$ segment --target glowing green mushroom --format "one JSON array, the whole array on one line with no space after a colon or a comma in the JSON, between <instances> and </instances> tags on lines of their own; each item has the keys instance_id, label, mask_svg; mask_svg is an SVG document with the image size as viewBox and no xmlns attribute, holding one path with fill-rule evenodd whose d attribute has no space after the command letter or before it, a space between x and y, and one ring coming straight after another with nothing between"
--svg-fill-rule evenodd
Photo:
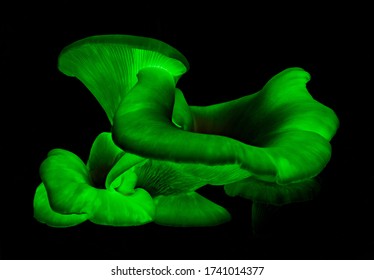
<instances>
[{"instance_id":1,"label":"glowing green mushroom","mask_svg":"<svg viewBox=\"0 0 374 280\"><path fill-rule=\"evenodd\" d=\"M206 185L206 181L186 172L181 172L181 168L177 168L173 163L149 160L124 152L114 145L110 133L105 132L99 135L92 146L88 162L85 164L74 154L65 150L57 149L52 150L41 166L40 171L42 182L36 190L34 198L34 215L37 220L54 227L63 227L74 226L88 220L100 225L125 226L141 225L153 221L159 224L175 226L210 226L220 224L229 220L230 216L226 209L212 202L193 191L202 186Z\"/></svg>"},{"instance_id":2,"label":"glowing green mushroom","mask_svg":"<svg viewBox=\"0 0 374 280\"><path fill-rule=\"evenodd\" d=\"M165 102L173 108L170 117L166 121L175 128L190 130L194 124L182 92L175 87L177 82L184 72L188 70L189 65L184 56L172 47L155 39L123 35L104 35L85 38L64 48L59 57L58 64L59 69L67 75L76 77L83 82L100 103L107 114L110 122L114 124L114 116L120 106L123 102L128 103L139 95L145 102L127 106L128 112L134 111L137 115L142 109L152 113L157 123L159 115L164 115L162 106ZM207 180L186 171L197 168L195 164L192 168L187 165L182 167L164 158L149 160L144 164L134 166L133 170L137 180L137 185L145 189L153 196L156 207L155 222L163 225L182 226L206 226L219 224L230 220L230 214L222 207L197 194L195 190L207 184ZM136 124L138 133L142 134L149 124L139 117ZM121 123L113 126L113 130L121 130ZM144 93L152 92L148 98L143 97ZM165 90L171 94L165 97ZM153 106L156 102L160 106ZM233 178L227 182L234 182Z\"/></svg>"},{"instance_id":3,"label":"glowing green mushroom","mask_svg":"<svg viewBox=\"0 0 374 280\"><path fill-rule=\"evenodd\" d=\"M122 102L114 118L113 127L114 138L118 146L132 153L148 158L178 163L183 171L205 179L207 184L224 184L226 192L230 195L238 194L273 205L290 203L312 199L319 187L312 179L320 173L329 161L331 156L331 148L330 141L336 132L339 122L334 111L313 99L305 86L310 78L309 74L301 68L289 68L276 75L258 92L230 102L204 107L191 106L189 112L194 124L190 131L179 129L170 122L173 111L173 86L171 77L168 87L164 84L163 98L151 90L143 90L142 81L151 80L152 74L146 71L132 91L138 94L131 95ZM254 211L258 208L259 202L254 204ZM140 129L139 121L146 126ZM144 102L149 106L141 107ZM254 219L258 218L255 212Z\"/></svg>"},{"instance_id":4,"label":"glowing green mushroom","mask_svg":"<svg viewBox=\"0 0 374 280\"><path fill-rule=\"evenodd\" d=\"M167 82L157 88L157 92L152 88L144 89L143 82L152 80L154 73L149 68L140 75L139 80L127 98L123 100L114 118L113 127L113 136L117 145L125 150L143 157L182 163L190 163L208 166L224 166L230 169L235 167L247 171L247 177L252 176L260 180L285 184L311 178L320 173L329 161L331 154L331 147L329 142L337 130L338 120L333 110L314 100L305 87L310 78L309 74L300 68L291 68L283 71L271 79L259 92L225 103L203 107L190 106L190 110L193 123L192 132L180 129L171 123L175 88L170 74Z\"/></svg>"},{"instance_id":5,"label":"glowing green mushroom","mask_svg":"<svg viewBox=\"0 0 374 280\"><path fill-rule=\"evenodd\" d=\"M331 154L330 141L338 128L338 119L332 110L312 98L305 86L311 76L301 68L289 68L274 76L259 92L228 102L204 107L188 106L182 92L176 86L179 79L188 69L188 62L182 54L166 44L153 39L123 35L105 35L86 38L65 48L59 58L59 69L65 74L76 77L84 83L102 105L112 125L113 139L117 146L127 153L147 159L144 164L136 164L127 178L131 182L137 180L137 184L153 195L156 206L155 221L161 224L188 226L193 225L208 225L227 220L228 214L221 209L210 215L208 203L193 192L204 184L225 185L228 193L235 194L248 177L268 184L293 186L318 175L329 161ZM209 221L209 216L216 217ZM122 172L120 167L117 174Z\"/></svg>"},{"instance_id":6,"label":"glowing green mushroom","mask_svg":"<svg viewBox=\"0 0 374 280\"><path fill-rule=\"evenodd\" d=\"M75 42L65 47L61 52L58 59L58 67L60 71L69 76L78 78L90 91L94 95L105 111L111 124L115 113L120 103L138 81L137 75L142 69L151 68L162 76L165 70L170 72L174 78L173 83L175 84L178 80L189 68L189 64L186 58L177 50L171 46L156 39L127 35L99 35L85 38ZM157 93L156 80L154 84L149 84Z\"/></svg>"},{"instance_id":7,"label":"glowing green mushroom","mask_svg":"<svg viewBox=\"0 0 374 280\"><path fill-rule=\"evenodd\" d=\"M152 197L143 189L139 188L135 189L136 179L131 171L131 167L143 161L140 157L126 154L113 144L110 133L102 133L96 139L91 150L88 162L84 164L80 158L71 152L61 149L54 149L49 152L48 156L43 162L40 168L40 173L42 180L35 193L34 200L34 217L39 221L53 227L63 227L74 226L88 220L96 224L118 226L130 226L141 225L153 221L155 209ZM122 171L118 174L118 168Z\"/></svg>"}]
</instances>

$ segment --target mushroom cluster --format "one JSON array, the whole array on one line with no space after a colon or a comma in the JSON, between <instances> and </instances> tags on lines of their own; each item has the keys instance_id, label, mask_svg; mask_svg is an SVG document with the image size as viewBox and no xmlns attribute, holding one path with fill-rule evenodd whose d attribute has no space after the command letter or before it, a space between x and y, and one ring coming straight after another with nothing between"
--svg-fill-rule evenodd
<instances>
[{"instance_id":1,"label":"mushroom cluster","mask_svg":"<svg viewBox=\"0 0 374 280\"><path fill-rule=\"evenodd\" d=\"M200 195L196 190L207 185L223 186L228 196L241 196L251 200L255 206L262 204L276 206L313 199L320 189L315 179L332 157L330 141L337 131L339 121L334 111L314 99L305 87L311 76L304 70L297 67L286 69L270 79L260 91L228 102L206 106L189 106L182 91L177 86L178 81L189 69L189 62L179 51L167 44L155 39L128 35L101 35L84 38L64 48L58 57L58 68L62 73L79 79L95 97L105 111L111 126L111 132L103 132L94 140L87 163L73 153L62 149L51 150L40 168L41 183L36 190L34 198L34 217L39 221L53 227L64 227L73 226L88 220L96 224L116 226L134 226L151 222L169 226L211 226L221 224L230 220L230 213L223 207Z\"/></svg>"}]
</instances>

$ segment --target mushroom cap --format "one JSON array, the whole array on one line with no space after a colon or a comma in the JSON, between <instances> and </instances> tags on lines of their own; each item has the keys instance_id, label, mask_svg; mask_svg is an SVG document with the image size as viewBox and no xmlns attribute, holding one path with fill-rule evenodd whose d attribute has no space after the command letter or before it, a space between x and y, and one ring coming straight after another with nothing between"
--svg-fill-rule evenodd
<instances>
[{"instance_id":1,"label":"mushroom cap","mask_svg":"<svg viewBox=\"0 0 374 280\"><path fill-rule=\"evenodd\" d=\"M226 171L228 175L234 170L241 171L237 179L253 176L257 179L280 184L287 184L301 181L315 177L321 172L329 161L331 156L331 148L330 141L335 134L339 125L339 120L333 110L314 99L308 91L306 84L310 79L310 74L301 68L293 67L278 73L259 91L229 102L201 107L191 106L189 110L178 110L182 117L191 114L193 126L191 131L182 129L171 122L175 97L171 90L164 92L164 96L156 95L151 91L141 89L135 94L130 94L121 105L116 114L114 123L113 136L116 144L124 150L142 157L186 164L197 170L193 165L198 164L207 172L198 172L204 177L204 173L214 180L214 184L219 184L219 180L211 175L216 171ZM144 71L143 75L150 75ZM220 182L226 184L232 182Z\"/></svg>"},{"instance_id":2,"label":"mushroom cap","mask_svg":"<svg viewBox=\"0 0 374 280\"><path fill-rule=\"evenodd\" d=\"M105 111L111 123L118 106L121 101L137 82L137 75L140 69L151 67L157 67L165 69L173 75L176 83L183 74L189 70L189 63L183 54L173 47L163 42L156 39L129 35L123 35L115 34L113 35L98 35L85 38L77 41L65 47L61 52L58 58L58 69L66 75L78 78L91 92L96 98Z\"/></svg>"},{"instance_id":3,"label":"mushroom cap","mask_svg":"<svg viewBox=\"0 0 374 280\"><path fill-rule=\"evenodd\" d=\"M40 174L42 181L35 192L34 201L34 217L39 221L53 227L65 227L74 226L88 220L96 224L118 226L130 226L141 225L153 221L155 209L153 199L144 189L128 185L124 187L132 187L132 191L124 194L114 189L111 185L120 176L118 169L124 170L132 165L143 160L134 156L129 157L114 145L111 139L110 133L103 132L94 140L87 165L77 155L64 149L54 149L49 152L47 157L40 166ZM100 177L105 177L106 172L109 176L105 182L108 188L97 188L93 181ZM104 180L95 180L100 181L104 184ZM93 176L94 172L98 176Z\"/></svg>"}]
</instances>

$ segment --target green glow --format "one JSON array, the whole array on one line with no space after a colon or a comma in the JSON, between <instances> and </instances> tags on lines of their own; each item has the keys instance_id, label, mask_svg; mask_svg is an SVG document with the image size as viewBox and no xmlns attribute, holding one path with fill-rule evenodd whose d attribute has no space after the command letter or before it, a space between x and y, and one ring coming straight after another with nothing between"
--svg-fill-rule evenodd
<instances>
[{"instance_id":1,"label":"green glow","mask_svg":"<svg viewBox=\"0 0 374 280\"><path fill-rule=\"evenodd\" d=\"M173 226L214 226L229 221L231 217L228 211L224 208L214 203L200 195L194 192L189 193L184 193L177 195L164 196L164 195L157 196L154 200L156 205L156 211L155 222L162 225Z\"/></svg>"},{"instance_id":2,"label":"green glow","mask_svg":"<svg viewBox=\"0 0 374 280\"><path fill-rule=\"evenodd\" d=\"M84 213L78 214L63 214L53 211L50 206L49 201L48 195L45 187L43 183L38 186L36 190L34 198L34 217L39 221L47 224L54 227L68 227L77 225L87 220L89 215Z\"/></svg>"},{"instance_id":3,"label":"green glow","mask_svg":"<svg viewBox=\"0 0 374 280\"><path fill-rule=\"evenodd\" d=\"M175 92L175 96L174 105L172 112L172 122L178 127L184 130L190 131L193 130L193 125L194 127L192 115L189 107L181 90L177 88Z\"/></svg>"},{"instance_id":4,"label":"green glow","mask_svg":"<svg viewBox=\"0 0 374 280\"><path fill-rule=\"evenodd\" d=\"M64 48L58 58L58 67L61 73L78 78L96 98L106 113L112 126L112 132L102 132L94 141L86 164L72 152L60 149L51 150L40 168L41 183L36 190L34 201L34 215L36 219L51 226L60 227L73 226L88 220L97 224L117 226L133 226L152 222L169 226L213 226L231 220L227 210L195 192L206 184L223 186L228 196L240 196L252 200L255 205L281 205L313 199L319 191L319 186L314 179L326 166L331 156L330 141L337 131L339 120L333 111L313 98L305 86L311 77L306 71L297 67L286 69L273 77L259 91L229 102L207 106L189 106L181 89L177 88L178 81L189 69L188 61L180 52L168 45L155 39L124 35L105 35L85 38Z\"/></svg>"},{"instance_id":5,"label":"green glow","mask_svg":"<svg viewBox=\"0 0 374 280\"><path fill-rule=\"evenodd\" d=\"M177 82L180 76L188 70L189 66L187 59L176 49L162 42L155 39L126 35L103 35L88 37L73 43L63 49L58 60L58 67L60 71L67 75L77 77L87 87L100 103L111 121L120 102L137 82L137 75L139 70L148 67L156 67L166 69L172 73Z\"/></svg>"},{"instance_id":6,"label":"green glow","mask_svg":"<svg viewBox=\"0 0 374 280\"><path fill-rule=\"evenodd\" d=\"M165 160L181 163L198 163L210 166L224 165L231 169L238 165L256 178L267 181L285 184L313 177L320 173L330 159L331 151L329 141L335 133L338 125L338 119L333 111L312 98L305 86L310 77L308 73L299 68L288 69L278 74L267 83L261 91L227 103L204 107L189 107L194 125L191 131L181 130L173 124L172 119L175 91L172 75L166 71L153 68L139 70L139 80L120 105L113 120L113 136L116 143L122 149L146 158ZM148 86L151 80L157 90Z\"/></svg>"},{"instance_id":7,"label":"green glow","mask_svg":"<svg viewBox=\"0 0 374 280\"><path fill-rule=\"evenodd\" d=\"M99 177L92 175L97 171L101 177L116 161L116 158L123 153L112 144L110 133L102 133L96 140L91 151L89 163L87 166L74 154L68 151L60 149L55 149L49 152L48 156L43 162L40 168L40 173L43 183L38 188L34 200L34 215L38 220L51 226L60 227L71 226L82 222L88 219L95 223L105 225L125 226L140 225L152 221L155 213L153 198L143 189L138 188L128 192L124 195L114 189L106 189L102 186L95 185L92 179ZM97 149L98 145L104 149ZM94 167L94 169L88 169Z\"/></svg>"}]
</instances>

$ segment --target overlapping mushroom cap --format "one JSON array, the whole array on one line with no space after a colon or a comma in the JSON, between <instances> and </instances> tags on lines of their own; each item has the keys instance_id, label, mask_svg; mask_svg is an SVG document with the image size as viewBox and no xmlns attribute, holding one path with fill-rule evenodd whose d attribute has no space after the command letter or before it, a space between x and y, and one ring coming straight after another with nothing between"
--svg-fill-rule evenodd
<instances>
[{"instance_id":1,"label":"overlapping mushroom cap","mask_svg":"<svg viewBox=\"0 0 374 280\"><path fill-rule=\"evenodd\" d=\"M137 91L137 86L132 90L138 94L130 94L121 104L116 113L113 126L114 138L118 146L127 151L147 158L162 159L180 163L192 163L207 166L225 166L227 170L240 169L247 172L247 177L252 176L260 180L280 184L286 184L311 178L319 174L329 161L331 154L330 141L338 128L338 120L333 110L314 100L305 87L310 78L309 74L301 68L291 68L283 71L274 77L258 92L226 103L203 107L191 106L189 111L194 124L191 131L181 130L171 122L174 102L172 82L159 95L151 90ZM144 81L148 75L150 80L151 73L144 73Z\"/></svg>"},{"instance_id":2,"label":"overlapping mushroom cap","mask_svg":"<svg viewBox=\"0 0 374 280\"><path fill-rule=\"evenodd\" d=\"M316 176L327 163L331 154L329 142L336 130L338 121L333 111L312 98L305 86L311 76L301 68L289 68L274 77L257 93L229 102L206 107L188 107L181 91L176 88L176 82L188 69L188 62L182 54L174 48L155 39L124 35L103 35L85 38L66 47L61 53L59 59L59 69L66 74L79 78L95 96L103 107L113 125L113 136L117 145L126 151L149 158L187 163L196 163L209 166L238 165L249 174L266 181L275 182L282 184Z\"/></svg>"},{"instance_id":3,"label":"overlapping mushroom cap","mask_svg":"<svg viewBox=\"0 0 374 280\"><path fill-rule=\"evenodd\" d=\"M40 168L42 182L37 188L34 198L34 216L39 221L53 227L65 227L77 225L87 220L97 224L119 226L131 226L144 224L153 221L155 210L153 200L149 194L143 189L135 187L134 175L130 168L145 160L137 156L126 154L113 144L110 133L102 133L96 139L91 150L87 165L76 155L66 150L60 149L54 149L49 152L48 156L43 162Z\"/></svg>"},{"instance_id":4,"label":"overlapping mushroom cap","mask_svg":"<svg viewBox=\"0 0 374 280\"><path fill-rule=\"evenodd\" d=\"M153 222L164 225L181 226L212 226L228 221L231 217L227 210L193 191L207 183L200 178L188 173L168 162L149 160L121 151L112 141L111 133L103 132L94 141L87 164L84 164L80 158L67 150L55 149L51 151L40 167L40 173L42 180L35 193L34 200L34 216L39 221L53 227L67 227L77 225L87 220L97 224L116 226L133 226Z\"/></svg>"},{"instance_id":5,"label":"overlapping mushroom cap","mask_svg":"<svg viewBox=\"0 0 374 280\"><path fill-rule=\"evenodd\" d=\"M313 196L317 185L312 179L320 173L331 158L330 141L335 134L339 124L338 118L333 111L316 100L309 94L306 85L311 76L301 68L289 68L274 76L260 91L229 102L201 107L188 105L181 90L176 87L177 82L188 69L188 62L181 53L164 43L153 39L123 35L106 35L90 37L74 43L63 50L59 58L59 69L65 74L76 77L83 82L97 99L107 114L112 127L112 134L114 142L120 149L133 156L149 160L142 168L134 167L145 178L150 192L153 189L151 179L159 180L143 173L146 165L161 166L162 172L156 173L166 175L165 170L173 170L169 173L184 174L179 178L192 178L190 189L183 184L183 189L177 196L173 194L164 200L165 194L170 195L170 190L176 191L178 183L169 182L171 186L166 193L158 192L154 202L166 211L170 211L170 206L177 207L187 201L191 204L199 200L193 195L195 190L205 184L224 185L228 195L240 195L266 203L280 204L309 199ZM170 219L171 224L177 225L178 215ZM124 171L120 168L116 172L118 176Z\"/></svg>"}]
</instances>

